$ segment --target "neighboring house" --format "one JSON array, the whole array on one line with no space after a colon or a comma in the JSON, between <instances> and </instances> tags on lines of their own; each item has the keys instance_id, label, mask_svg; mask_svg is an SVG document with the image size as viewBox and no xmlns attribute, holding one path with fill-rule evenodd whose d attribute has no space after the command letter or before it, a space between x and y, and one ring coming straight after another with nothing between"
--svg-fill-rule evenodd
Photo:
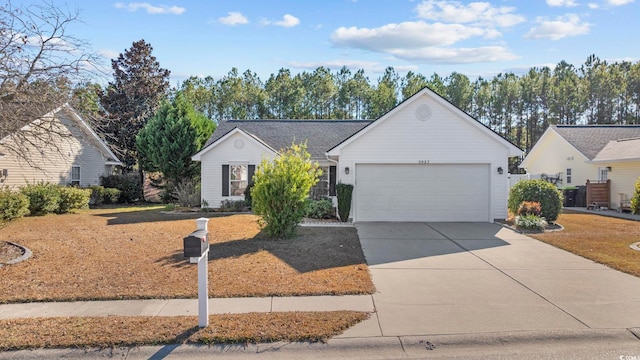
<instances>
[{"instance_id":1,"label":"neighboring house","mask_svg":"<svg viewBox=\"0 0 640 360\"><path fill-rule=\"evenodd\" d=\"M99 185L101 176L112 174L114 167L121 164L120 160L84 121L78 113L70 105L66 104L23 126L19 131L21 135L11 134L7 135L0 139L0 186L15 188L29 183L44 182L50 182L58 184L86 186ZM16 154L16 149L22 153Z\"/></svg>"},{"instance_id":2,"label":"neighboring house","mask_svg":"<svg viewBox=\"0 0 640 360\"><path fill-rule=\"evenodd\" d=\"M507 217L507 179L508 157L522 156L522 150L500 136L426 87L375 121L306 120L302 121L279 120L229 121L221 123L203 149L191 158L202 163L202 197L208 206L217 207L224 199L240 199L252 173L263 157L274 158L278 150L295 142L308 141L309 151L317 162L329 169L326 188L328 195L333 195L333 183L338 182L354 184L354 189L351 215L354 221L469 221L484 222Z\"/></svg>"},{"instance_id":3,"label":"neighboring house","mask_svg":"<svg viewBox=\"0 0 640 360\"><path fill-rule=\"evenodd\" d=\"M640 175L640 125L592 125L588 126L572 125L552 125L545 132L524 159L520 166L526 169L528 173L535 177L539 176L557 178L557 185L560 187L585 185L587 180L591 182L600 182L611 180L610 198L609 202L611 207L615 209L619 206L621 196L627 199L633 194L635 181Z\"/></svg>"}]
</instances>

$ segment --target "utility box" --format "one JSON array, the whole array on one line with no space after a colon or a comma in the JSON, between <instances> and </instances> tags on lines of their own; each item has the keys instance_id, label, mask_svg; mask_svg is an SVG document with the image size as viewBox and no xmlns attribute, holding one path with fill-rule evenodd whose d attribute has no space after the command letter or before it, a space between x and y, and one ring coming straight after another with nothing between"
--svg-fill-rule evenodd
<instances>
[{"instance_id":1,"label":"utility box","mask_svg":"<svg viewBox=\"0 0 640 360\"><path fill-rule=\"evenodd\" d=\"M209 231L201 229L193 232L183 239L184 249L184 257L200 257L209 249L208 232Z\"/></svg>"}]
</instances>

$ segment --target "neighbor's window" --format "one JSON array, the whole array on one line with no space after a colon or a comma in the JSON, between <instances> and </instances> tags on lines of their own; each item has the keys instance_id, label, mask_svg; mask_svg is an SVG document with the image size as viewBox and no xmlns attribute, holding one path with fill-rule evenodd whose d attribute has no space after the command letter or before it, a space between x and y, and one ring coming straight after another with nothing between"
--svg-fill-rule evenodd
<instances>
[{"instance_id":1,"label":"neighbor's window","mask_svg":"<svg viewBox=\"0 0 640 360\"><path fill-rule=\"evenodd\" d=\"M566 183L569 184L572 182L572 170L573 169L569 168L567 169L566 170Z\"/></svg>"},{"instance_id":2,"label":"neighbor's window","mask_svg":"<svg viewBox=\"0 0 640 360\"><path fill-rule=\"evenodd\" d=\"M603 168L599 168L599 179L597 179L601 182L606 182L608 178L608 168L604 167Z\"/></svg>"},{"instance_id":3,"label":"neighbor's window","mask_svg":"<svg viewBox=\"0 0 640 360\"><path fill-rule=\"evenodd\" d=\"M242 196L248 184L248 169L247 165L229 165L229 179L230 187L229 185L230 192L229 196Z\"/></svg>"},{"instance_id":4,"label":"neighbor's window","mask_svg":"<svg viewBox=\"0 0 640 360\"><path fill-rule=\"evenodd\" d=\"M329 185L330 187L329 179L330 167L326 166L321 167L322 173L316 185L313 186L310 192L310 198L317 200L322 198L329 197Z\"/></svg>"},{"instance_id":5,"label":"neighbor's window","mask_svg":"<svg viewBox=\"0 0 640 360\"><path fill-rule=\"evenodd\" d=\"M71 185L80 185L80 166L72 166L71 171Z\"/></svg>"}]
</instances>

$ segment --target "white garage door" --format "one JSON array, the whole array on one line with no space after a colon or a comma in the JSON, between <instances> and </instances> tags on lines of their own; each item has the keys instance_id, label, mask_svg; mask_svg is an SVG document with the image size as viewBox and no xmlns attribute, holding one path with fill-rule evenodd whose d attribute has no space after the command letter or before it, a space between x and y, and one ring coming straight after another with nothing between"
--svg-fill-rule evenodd
<instances>
[{"instance_id":1,"label":"white garage door","mask_svg":"<svg viewBox=\"0 0 640 360\"><path fill-rule=\"evenodd\" d=\"M416 165L389 165L368 164L356 166L355 203L356 221L465 221L482 222L489 221L489 166L485 164L438 164Z\"/></svg>"}]
</instances>

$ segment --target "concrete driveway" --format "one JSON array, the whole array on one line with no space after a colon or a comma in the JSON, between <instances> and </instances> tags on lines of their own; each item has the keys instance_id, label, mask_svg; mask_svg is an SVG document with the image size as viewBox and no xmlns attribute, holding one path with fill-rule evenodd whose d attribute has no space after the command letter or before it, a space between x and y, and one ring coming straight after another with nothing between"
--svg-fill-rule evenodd
<instances>
[{"instance_id":1,"label":"concrete driveway","mask_svg":"<svg viewBox=\"0 0 640 360\"><path fill-rule=\"evenodd\" d=\"M377 291L373 296L376 312L372 318L349 330L339 337L400 336L479 333L486 332L541 331L576 329L624 329L640 327L640 278L622 273L515 232L496 224L484 223L357 223L356 227Z\"/></svg>"}]
</instances>

